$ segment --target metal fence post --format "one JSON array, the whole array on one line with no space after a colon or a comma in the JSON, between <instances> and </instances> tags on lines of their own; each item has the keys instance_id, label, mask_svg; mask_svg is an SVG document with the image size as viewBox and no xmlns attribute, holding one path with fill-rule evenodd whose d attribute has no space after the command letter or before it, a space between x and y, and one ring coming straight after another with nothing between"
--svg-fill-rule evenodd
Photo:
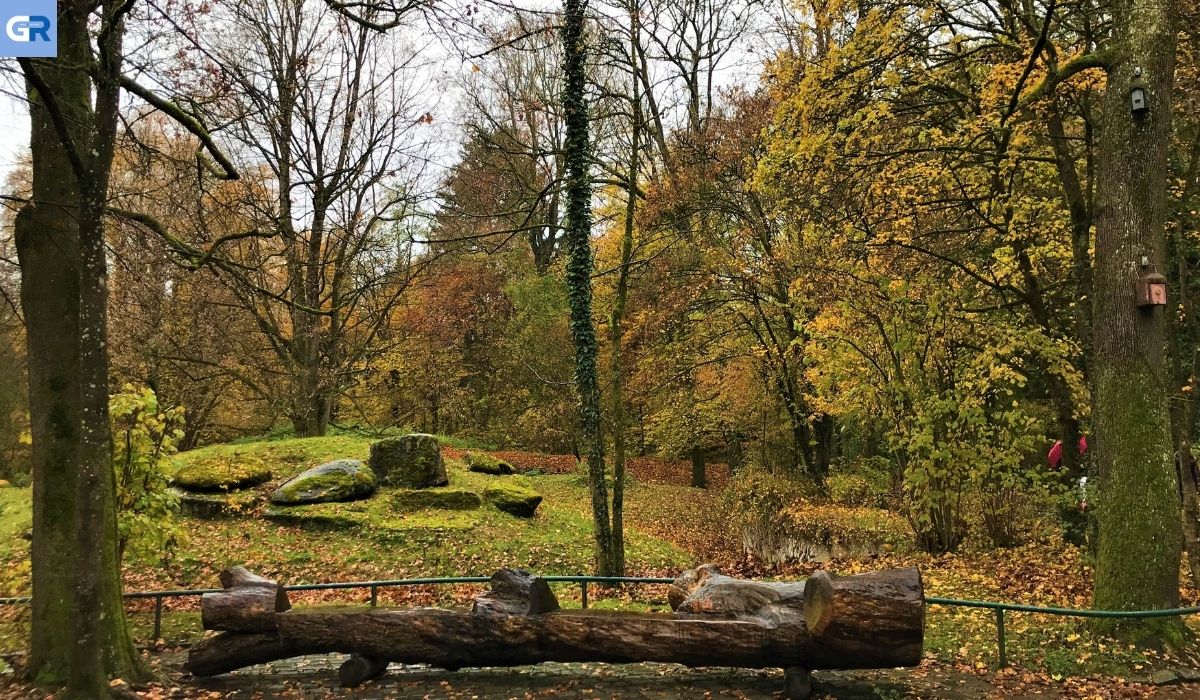
<instances>
[{"instance_id":1,"label":"metal fence post","mask_svg":"<svg viewBox=\"0 0 1200 700\"><path fill-rule=\"evenodd\" d=\"M153 630L153 641L157 641L161 639L161 625L162 619L163 597L160 595L155 597L154 619Z\"/></svg>"},{"instance_id":2,"label":"metal fence post","mask_svg":"<svg viewBox=\"0 0 1200 700\"><path fill-rule=\"evenodd\" d=\"M581 590L582 608L587 610L588 606L588 582L585 580L581 582Z\"/></svg>"},{"instance_id":3,"label":"metal fence post","mask_svg":"<svg viewBox=\"0 0 1200 700\"><path fill-rule=\"evenodd\" d=\"M370 585L370 607L377 607L378 591L378 585Z\"/></svg>"},{"instance_id":4,"label":"metal fence post","mask_svg":"<svg viewBox=\"0 0 1200 700\"><path fill-rule=\"evenodd\" d=\"M995 609L999 657L999 667L1004 668L1008 666L1006 651L1006 641L1004 609L998 607Z\"/></svg>"}]
</instances>

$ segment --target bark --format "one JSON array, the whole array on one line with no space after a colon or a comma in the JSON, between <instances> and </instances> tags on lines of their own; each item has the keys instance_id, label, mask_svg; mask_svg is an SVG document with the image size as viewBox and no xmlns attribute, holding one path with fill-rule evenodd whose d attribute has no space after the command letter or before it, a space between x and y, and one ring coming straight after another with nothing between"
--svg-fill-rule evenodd
<instances>
[{"instance_id":1,"label":"bark","mask_svg":"<svg viewBox=\"0 0 1200 700\"><path fill-rule=\"evenodd\" d=\"M691 481L691 486L698 488L707 488L706 473L706 462L704 449L701 447L693 447L691 451L691 462L692 466Z\"/></svg>"},{"instance_id":2,"label":"bark","mask_svg":"<svg viewBox=\"0 0 1200 700\"><path fill-rule=\"evenodd\" d=\"M587 467L593 518L596 570L599 575L616 575L615 563L612 558L612 531L607 491L603 436L601 429L601 402L597 366L597 342L592 317L592 298L591 205L592 185L589 170L589 120L586 99L586 49L584 41L586 0L565 0L562 33L564 49L564 88L562 100L565 113L566 132L564 154L566 165L566 240L569 250L567 277L571 329L575 350L574 380L580 401L580 434L587 457Z\"/></svg>"},{"instance_id":3,"label":"bark","mask_svg":"<svg viewBox=\"0 0 1200 700\"><path fill-rule=\"evenodd\" d=\"M1136 280L1148 267L1163 270L1167 158L1171 135L1171 103L1175 57L1175 8L1166 0L1128 0L1117 5L1113 22L1118 31L1106 92L1100 157L1094 290L1094 406L1097 462L1100 476L1099 523L1094 605L1105 610L1174 607L1179 603L1179 564L1182 542L1168 407L1169 372L1164 359L1166 319L1162 308L1138 309L1134 293ZM1134 116L1129 109L1129 92L1139 70L1148 90L1149 113ZM1163 619L1129 624L1152 634L1178 631L1179 622Z\"/></svg>"},{"instance_id":4,"label":"bark","mask_svg":"<svg viewBox=\"0 0 1200 700\"><path fill-rule=\"evenodd\" d=\"M107 275L104 242L104 214L118 117L123 7L117 3L103 3L96 57L91 49L88 22L92 3L60 2L57 60L21 59L30 95L33 202L21 211L16 222L17 247L22 273L22 306L26 317L32 445L34 532L32 548L33 590L30 674L43 683L68 683L66 696L95 698L108 691L107 677L140 675L122 608L116 533L115 488L107 410L108 373L106 333ZM96 83L78 65L96 65Z\"/></svg>"},{"instance_id":5,"label":"bark","mask_svg":"<svg viewBox=\"0 0 1200 700\"><path fill-rule=\"evenodd\" d=\"M275 613L288 611L291 606L285 589L276 582L252 573L239 566L221 571L220 578L224 591L203 594L201 601L202 629L238 632L269 632L275 630Z\"/></svg>"},{"instance_id":6,"label":"bark","mask_svg":"<svg viewBox=\"0 0 1200 700\"><path fill-rule=\"evenodd\" d=\"M191 648L185 668L197 676L216 675L265 661L299 655L338 652L357 654L380 662L425 663L444 668L527 665L547 661L629 663L652 661L697 666L833 668L889 668L919 664L922 650L923 600L916 569L819 580L822 592L816 612L809 611L804 583L762 584L721 577L711 565L703 573L689 572L685 576L715 584L732 582L747 598L740 601L734 591L725 596L726 609L713 608L702 614L624 614L600 611L559 611L532 615L426 609L384 611L285 613L277 615L278 632L267 634L220 634ZM819 635L809 631L805 619L819 617L826 622ZM708 596L702 584L695 593Z\"/></svg>"}]
</instances>

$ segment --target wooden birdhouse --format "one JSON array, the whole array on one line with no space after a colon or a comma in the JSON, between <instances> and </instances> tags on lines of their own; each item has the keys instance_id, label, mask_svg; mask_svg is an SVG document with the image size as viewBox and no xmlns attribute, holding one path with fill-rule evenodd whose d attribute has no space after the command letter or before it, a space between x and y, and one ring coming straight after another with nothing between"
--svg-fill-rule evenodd
<instances>
[{"instance_id":1,"label":"wooden birdhouse","mask_svg":"<svg viewBox=\"0 0 1200 700\"><path fill-rule=\"evenodd\" d=\"M1167 280L1164 276L1156 272L1145 272L1139 279L1137 283L1137 304L1139 308L1165 307L1167 303Z\"/></svg>"}]
</instances>

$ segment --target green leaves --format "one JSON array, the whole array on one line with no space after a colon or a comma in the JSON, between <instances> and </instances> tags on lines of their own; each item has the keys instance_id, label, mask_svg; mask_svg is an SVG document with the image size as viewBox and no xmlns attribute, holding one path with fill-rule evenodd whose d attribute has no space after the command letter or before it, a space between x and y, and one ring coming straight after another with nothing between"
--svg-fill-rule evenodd
<instances>
[{"instance_id":1,"label":"green leaves","mask_svg":"<svg viewBox=\"0 0 1200 700\"><path fill-rule=\"evenodd\" d=\"M164 460L176 452L178 441L183 437L184 407L174 407L161 411L155 392L149 388L126 384L121 392L110 397L109 407L113 436L113 459L117 488L118 550L122 557L128 552L146 558L167 558L184 533L173 517L179 507L178 499L169 488L169 478L164 468Z\"/></svg>"}]
</instances>

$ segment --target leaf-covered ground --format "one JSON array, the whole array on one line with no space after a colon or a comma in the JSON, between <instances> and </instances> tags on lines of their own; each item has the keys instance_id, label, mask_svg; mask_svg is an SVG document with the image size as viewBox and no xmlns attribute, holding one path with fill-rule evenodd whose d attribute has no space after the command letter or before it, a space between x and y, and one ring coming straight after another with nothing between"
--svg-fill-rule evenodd
<instances>
[{"instance_id":1,"label":"leaf-covered ground","mask_svg":"<svg viewBox=\"0 0 1200 700\"><path fill-rule=\"evenodd\" d=\"M503 566L519 566L546 574L587 573L591 567L590 508L586 482L571 457L510 452L494 453L523 470L539 469L544 475L495 477L469 472L462 463L462 449L446 447L451 485L480 492L493 479L510 479L539 491L545 498L535 518L523 521L495 510L398 512L390 508L386 488L370 501L338 505L369 524L343 529L322 529L279 524L262 518L261 505L224 520L182 518L187 536L168 560L130 560L125 569L126 590L213 587L220 568L236 562L289 583L391 579L432 576L486 575ZM1081 677L1118 689L1121 679L1146 679L1163 670L1198 667L1196 645L1156 650L1139 649L1100 634L1083 620L1022 613L1007 614L1008 658L1014 669L998 670L994 613L987 611L931 606L927 616L926 646L931 664L968 674L991 674L1049 684ZM669 576L698 563L712 561L739 575L790 578L809 574L817 565L768 567L744 555L732 516L736 507L721 488L689 488L690 463L643 459L634 463L625 501L629 575ZM864 560L830 562L819 566L842 574L896 566L920 566L928 595L1070 607L1090 606L1091 568L1081 550L1050 537L1022 547L1003 550L972 549L963 554L932 557L903 548ZM366 458L370 439L350 436L213 446L177 456L175 467L202 462L217 468L249 458L271 464L273 480L258 488L264 496L275 484L309 467L338 457ZM0 596L28 595L29 489L0 488ZM381 605L453 604L468 601L480 586L382 588ZM590 591L593 606L614 608L665 609L665 588L659 585ZM194 598L167 601L164 638L183 643L199 635ZM14 652L23 646L28 623L24 606L0 607L0 649ZM304 593L293 597L299 605L366 603L366 589ZM150 639L151 602L130 602L136 634ZM579 605L579 586L560 585L557 592L565 606ZM727 469L714 465L709 471L711 482L727 482ZM1185 605L1200 601L1190 585L1183 592ZM821 519L819 509L806 517Z\"/></svg>"}]
</instances>

